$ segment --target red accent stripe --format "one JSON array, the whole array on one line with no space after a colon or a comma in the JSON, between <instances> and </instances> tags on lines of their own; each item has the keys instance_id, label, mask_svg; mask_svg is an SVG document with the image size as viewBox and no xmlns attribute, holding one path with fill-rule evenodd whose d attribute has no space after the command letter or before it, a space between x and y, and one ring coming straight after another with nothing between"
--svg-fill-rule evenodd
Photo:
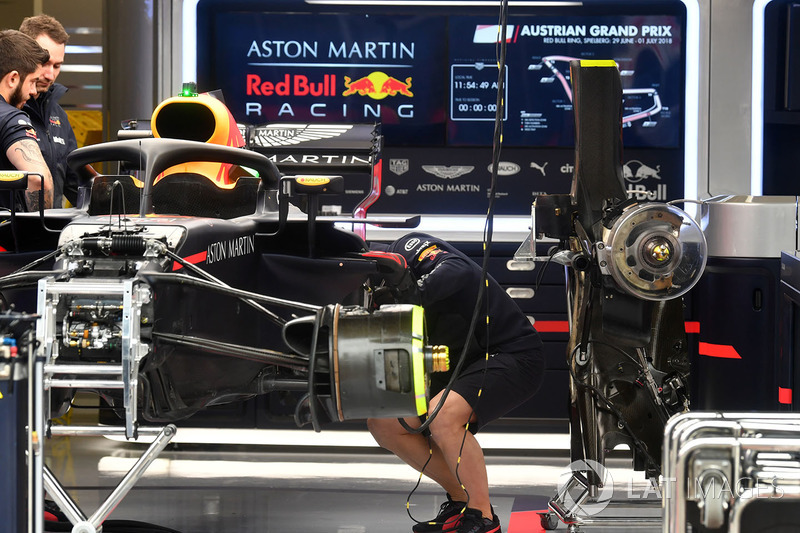
<instances>
[{"instance_id":1,"label":"red accent stripe","mask_svg":"<svg viewBox=\"0 0 800 533\"><path fill-rule=\"evenodd\" d=\"M537 320L534 325L538 332L569 332L569 325L568 321L553 321ZM696 321L687 321L685 324L685 329L686 333L700 333L700 323Z\"/></svg>"},{"instance_id":2,"label":"red accent stripe","mask_svg":"<svg viewBox=\"0 0 800 533\"><path fill-rule=\"evenodd\" d=\"M544 510L540 511L519 511L511 513L507 533L545 533L545 531L542 527L540 513L545 513L549 510Z\"/></svg>"},{"instance_id":3,"label":"red accent stripe","mask_svg":"<svg viewBox=\"0 0 800 533\"><path fill-rule=\"evenodd\" d=\"M553 321L537 320L534 322L534 326L537 332L569 332L569 321Z\"/></svg>"},{"instance_id":4,"label":"red accent stripe","mask_svg":"<svg viewBox=\"0 0 800 533\"><path fill-rule=\"evenodd\" d=\"M778 397L779 403L788 405L792 405L792 392L793 392L791 388L786 388L778 387Z\"/></svg>"},{"instance_id":5,"label":"red accent stripe","mask_svg":"<svg viewBox=\"0 0 800 533\"><path fill-rule=\"evenodd\" d=\"M396 253L386 252L367 252L360 254L365 257L376 258L385 258L391 260L395 262L402 268L407 268L407 263L405 257L401 255Z\"/></svg>"},{"instance_id":6,"label":"red accent stripe","mask_svg":"<svg viewBox=\"0 0 800 533\"><path fill-rule=\"evenodd\" d=\"M184 260L192 264L195 264L205 262L207 258L207 251L203 251L189 256L184 258ZM173 265L173 271L183 268L181 264L176 261Z\"/></svg>"},{"instance_id":7,"label":"red accent stripe","mask_svg":"<svg viewBox=\"0 0 800 533\"><path fill-rule=\"evenodd\" d=\"M732 345L715 344L699 342L699 354L711 357L730 359L741 359L741 357Z\"/></svg>"},{"instance_id":8,"label":"red accent stripe","mask_svg":"<svg viewBox=\"0 0 800 533\"><path fill-rule=\"evenodd\" d=\"M515 33L513 38L513 42L515 43L517 42L520 31L520 25L518 24L515 29Z\"/></svg>"},{"instance_id":9,"label":"red accent stripe","mask_svg":"<svg viewBox=\"0 0 800 533\"><path fill-rule=\"evenodd\" d=\"M460 523L463 514L458 514L453 516L445 520L445 521L442 527L442 531L453 531L457 528Z\"/></svg>"}]
</instances>

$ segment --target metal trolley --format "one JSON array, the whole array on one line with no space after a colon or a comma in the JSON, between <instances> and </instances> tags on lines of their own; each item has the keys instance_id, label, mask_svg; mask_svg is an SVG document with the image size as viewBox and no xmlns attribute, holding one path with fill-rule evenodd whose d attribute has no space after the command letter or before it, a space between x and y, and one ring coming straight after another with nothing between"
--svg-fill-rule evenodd
<instances>
[{"instance_id":1,"label":"metal trolley","mask_svg":"<svg viewBox=\"0 0 800 533\"><path fill-rule=\"evenodd\" d=\"M663 533L683 533L687 531L687 524L695 521L708 530L727 531L731 533L774 530L793 521L796 529L800 506L800 413L746 413L691 412L673 416L665 428L663 464L664 490L662 499L664 514ZM781 512L756 513L754 504L774 510L781 504ZM779 517L782 524L766 524L762 516Z\"/></svg>"}]
</instances>

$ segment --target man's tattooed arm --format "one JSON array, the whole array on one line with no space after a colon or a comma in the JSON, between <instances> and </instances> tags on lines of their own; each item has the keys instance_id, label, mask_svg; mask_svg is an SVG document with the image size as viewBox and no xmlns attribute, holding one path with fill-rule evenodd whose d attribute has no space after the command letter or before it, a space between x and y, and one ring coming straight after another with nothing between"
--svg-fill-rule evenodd
<instances>
[{"instance_id":1,"label":"man's tattooed arm","mask_svg":"<svg viewBox=\"0 0 800 533\"><path fill-rule=\"evenodd\" d=\"M51 208L53 204L53 179L50 171L44 160L37 143L31 139L22 139L11 145L6 153L9 160L18 170L43 174L43 181L36 176L29 176L28 183L28 189L24 192L28 209L32 211L39 209L39 190L44 187L44 208Z\"/></svg>"},{"instance_id":2,"label":"man's tattooed arm","mask_svg":"<svg viewBox=\"0 0 800 533\"><path fill-rule=\"evenodd\" d=\"M23 192L28 212L33 212L39 211L40 207L40 191L38 190L30 191L32 190L26 190Z\"/></svg>"}]
</instances>

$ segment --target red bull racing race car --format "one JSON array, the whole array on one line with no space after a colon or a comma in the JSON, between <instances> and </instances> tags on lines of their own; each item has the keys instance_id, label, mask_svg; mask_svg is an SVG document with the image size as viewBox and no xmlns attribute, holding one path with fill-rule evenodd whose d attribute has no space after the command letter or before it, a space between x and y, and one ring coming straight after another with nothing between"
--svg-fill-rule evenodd
<instances>
[{"instance_id":1,"label":"red bull racing race car","mask_svg":"<svg viewBox=\"0 0 800 533\"><path fill-rule=\"evenodd\" d=\"M223 103L208 95L172 98L158 106L151 120L152 138L130 138L77 149L68 160L75 169L102 162L115 169L86 181L76 208L7 215L0 228L0 245L4 249L0 286L7 308L37 314L36 356L43 361L47 395L45 421L65 413L76 390L87 389L99 393L125 420L126 436L135 436L140 421L166 423L183 419L208 406L236 401L274 391L292 391L300 397L293 417L299 425L311 423L318 431L322 423L371 416L407 416L427 411L427 374L443 365L442 350L426 345L422 307L398 305L372 309L369 299L369 285L398 269L396 262L368 252L365 242L357 234L337 228L332 220L316 219L316 207L307 215L292 204L316 206L316 195L341 188L341 176L285 176L266 155L243 148L243 135ZM387 90L408 90L386 81Z\"/></svg>"}]
</instances>

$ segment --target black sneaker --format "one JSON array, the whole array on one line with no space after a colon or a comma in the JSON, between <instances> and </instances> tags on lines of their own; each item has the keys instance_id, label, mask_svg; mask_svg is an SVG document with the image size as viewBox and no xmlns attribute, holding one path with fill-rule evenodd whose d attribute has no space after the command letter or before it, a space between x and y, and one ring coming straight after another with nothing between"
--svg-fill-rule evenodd
<instances>
[{"instance_id":1,"label":"black sneaker","mask_svg":"<svg viewBox=\"0 0 800 533\"><path fill-rule=\"evenodd\" d=\"M454 532L461 517L461 513L465 506L465 502L453 501L448 493L447 500L440 507L438 515L430 521L417 523L412 528L413 533L425 533Z\"/></svg>"},{"instance_id":2,"label":"black sneaker","mask_svg":"<svg viewBox=\"0 0 800 533\"><path fill-rule=\"evenodd\" d=\"M501 526L496 513L491 520L482 516L482 512L476 509L467 508L461 518L456 533L501 533Z\"/></svg>"}]
</instances>

